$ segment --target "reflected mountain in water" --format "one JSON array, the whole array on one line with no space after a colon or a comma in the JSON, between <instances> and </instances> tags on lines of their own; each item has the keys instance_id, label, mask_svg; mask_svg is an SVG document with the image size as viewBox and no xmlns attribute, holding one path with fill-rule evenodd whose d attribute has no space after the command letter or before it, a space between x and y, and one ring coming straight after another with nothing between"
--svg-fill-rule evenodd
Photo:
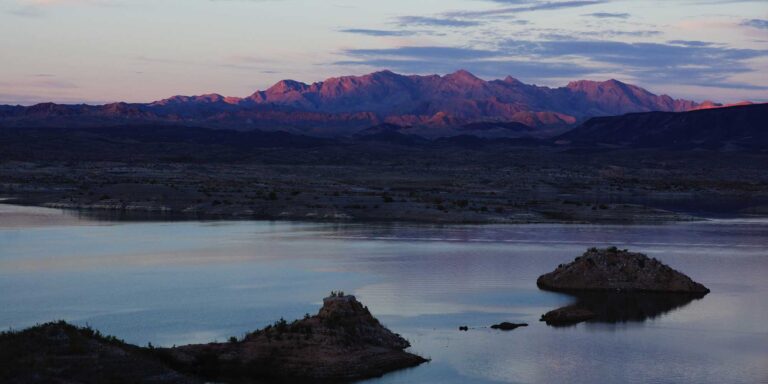
<instances>
[{"instance_id":1,"label":"reflected mountain in water","mask_svg":"<svg viewBox=\"0 0 768 384\"><path fill-rule=\"evenodd\" d=\"M688 305L693 301L703 298L706 294L702 293L659 293L637 292L577 292L579 293L567 293L576 298L576 303L553 310L542 316L542 321L546 321L548 325L557 326L569 326L584 321L599 323L614 323L641 322L659 317Z\"/></svg>"}]
</instances>

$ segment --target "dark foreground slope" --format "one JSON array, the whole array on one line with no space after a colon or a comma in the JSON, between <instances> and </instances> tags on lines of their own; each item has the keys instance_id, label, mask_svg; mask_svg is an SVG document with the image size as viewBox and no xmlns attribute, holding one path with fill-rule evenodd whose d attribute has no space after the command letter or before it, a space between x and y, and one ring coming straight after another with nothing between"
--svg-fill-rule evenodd
<instances>
[{"instance_id":1,"label":"dark foreground slope","mask_svg":"<svg viewBox=\"0 0 768 384\"><path fill-rule=\"evenodd\" d=\"M567 142L573 145L609 145L633 148L651 148L692 149L696 148L736 150L741 149L764 151L768 149L768 104L749 105L709 109L678 113L666 112L656 112L636 113L619 116L592 118L580 126L556 138L561 143Z\"/></svg>"},{"instance_id":2,"label":"dark foreground slope","mask_svg":"<svg viewBox=\"0 0 768 384\"><path fill-rule=\"evenodd\" d=\"M12 160L25 161L29 160L104 161L124 161L129 160L211 162L237 161L248 158L254 150L269 148L309 149L336 143L332 140L292 134L285 132L267 132L256 130L245 132L161 124L159 125L143 125L109 126L94 128L63 128L39 127L17 128L0 127L0 160Z\"/></svg>"}]
</instances>

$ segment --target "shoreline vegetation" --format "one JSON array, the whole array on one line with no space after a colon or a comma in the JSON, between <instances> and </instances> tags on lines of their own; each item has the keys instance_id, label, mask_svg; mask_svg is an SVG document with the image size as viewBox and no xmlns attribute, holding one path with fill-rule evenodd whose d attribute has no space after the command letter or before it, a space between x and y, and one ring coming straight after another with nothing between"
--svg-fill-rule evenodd
<instances>
[{"instance_id":1,"label":"shoreline vegetation","mask_svg":"<svg viewBox=\"0 0 768 384\"><path fill-rule=\"evenodd\" d=\"M421 216L415 215L404 216L390 215L363 217L355 217L342 213L315 214L311 213L303 215L255 213L246 207L228 213L204 211L182 212L164 208L137 207L132 205L76 204L45 202L14 198L0 199L0 204L24 207L32 207L62 210L71 214L98 221L187 221L275 221L321 223L358 223L446 225L530 224L666 224L677 222L703 221L709 218L658 209L626 204L615 206L603 205L604 209L613 209L609 214L588 214L581 215L577 212L567 217L560 217L530 213L523 213L501 217L494 215L469 215L444 211L442 215L430 215L430 211ZM728 216L736 218L759 218L768 217L767 215L748 215Z\"/></svg>"},{"instance_id":2,"label":"shoreline vegetation","mask_svg":"<svg viewBox=\"0 0 768 384\"><path fill-rule=\"evenodd\" d=\"M108 154L94 154L95 159L35 158L20 161L0 159L0 197L9 198L4 203L78 210L89 216L107 219L243 219L323 222L394 222L448 224L586 223L650 224L697 220L703 217L768 217L768 174L764 173L765 155L699 151L675 153L650 150L590 150L586 153L545 148L503 147L474 149L434 149L422 151L413 148L377 145L356 148L268 149L251 152L248 159L217 161L218 153L207 160L204 147L199 158L183 160L158 157L157 149L135 148L148 154L117 154L112 161Z\"/></svg>"}]
</instances>

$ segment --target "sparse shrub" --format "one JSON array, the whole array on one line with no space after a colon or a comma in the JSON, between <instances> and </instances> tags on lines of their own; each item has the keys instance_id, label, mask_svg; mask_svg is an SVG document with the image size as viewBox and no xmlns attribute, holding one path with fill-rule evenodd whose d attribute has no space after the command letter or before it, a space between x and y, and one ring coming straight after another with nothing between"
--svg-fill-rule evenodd
<instances>
[{"instance_id":1,"label":"sparse shrub","mask_svg":"<svg viewBox=\"0 0 768 384\"><path fill-rule=\"evenodd\" d=\"M286 331L287 329L287 322L282 316L279 320L274 323L274 327L278 333L282 333Z\"/></svg>"}]
</instances>

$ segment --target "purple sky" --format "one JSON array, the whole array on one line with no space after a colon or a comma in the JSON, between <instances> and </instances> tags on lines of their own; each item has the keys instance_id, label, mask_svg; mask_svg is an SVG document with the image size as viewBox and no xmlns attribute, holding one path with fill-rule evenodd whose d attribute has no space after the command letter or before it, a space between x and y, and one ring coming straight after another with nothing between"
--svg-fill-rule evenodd
<instances>
[{"instance_id":1,"label":"purple sky","mask_svg":"<svg viewBox=\"0 0 768 384\"><path fill-rule=\"evenodd\" d=\"M177 94L217 93L242 97L286 77L310 83L332 76L366 73L382 69L411 74L447 73L463 68L487 79L511 75L525 82L559 87L574 79L618 79L677 97L731 102L743 99L768 102L768 1L690 0L686 1L586 0L582 1L494 0L98 0L3 0L0 4L0 47L3 53L0 75L0 104L29 104L43 101L100 103L115 101L146 102Z\"/></svg>"}]
</instances>

